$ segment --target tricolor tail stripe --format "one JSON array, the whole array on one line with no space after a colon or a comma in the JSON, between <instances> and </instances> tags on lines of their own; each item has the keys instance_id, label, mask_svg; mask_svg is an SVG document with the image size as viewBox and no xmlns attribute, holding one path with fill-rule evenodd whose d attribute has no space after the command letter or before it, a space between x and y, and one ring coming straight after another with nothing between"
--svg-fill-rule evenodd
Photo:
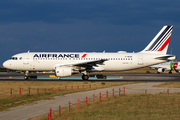
<instances>
[{"instance_id":1,"label":"tricolor tail stripe","mask_svg":"<svg viewBox=\"0 0 180 120\"><path fill-rule=\"evenodd\" d=\"M163 26L163 27L158 33L152 40L145 48L145 49L140 52L141 53L146 53L161 54L166 54L168 49L168 47L170 40L173 28L173 26Z\"/></svg>"},{"instance_id":2,"label":"tricolor tail stripe","mask_svg":"<svg viewBox=\"0 0 180 120\"><path fill-rule=\"evenodd\" d=\"M169 43L171 36L169 36L169 37L166 41L166 42L161 46L162 47L157 50L160 51L164 50L164 49Z\"/></svg>"},{"instance_id":3,"label":"tricolor tail stripe","mask_svg":"<svg viewBox=\"0 0 180 120\"><path fill-rule=\"evenodd\" d=\"M164 49L169 43L173 27L174 26L167 26L163 29L165 30L163 30L159 33L157 34L159 35L154 38L155 39L153 43L146 51L160 51L164 50Z\"/></svg>"}]
</instances>

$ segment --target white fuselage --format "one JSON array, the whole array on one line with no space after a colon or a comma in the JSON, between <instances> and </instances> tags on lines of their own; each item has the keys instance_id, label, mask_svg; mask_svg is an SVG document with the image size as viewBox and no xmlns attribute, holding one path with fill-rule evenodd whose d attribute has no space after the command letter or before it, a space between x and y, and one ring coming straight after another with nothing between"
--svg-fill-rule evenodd
<instances>
[{"instance_id":1,"label":"white fuselage","mask_svg":"<svg viewBox=\"0 0 180 120\"><path fill-rule=\"evenodd\" d=\"M163 60L155 59L156 56L160 56L162 55L154 54L134 53L62 53L56 52L58 53L46 52L31 52L29 53L23 53L17 54L12 57L13 59L5 61L3 64L3 66L9 69L13 70L32 71L51 71L55 70L55 67L60 66L67 66L67 65L71 66L71 64L76 64L81 63L98 60L104 59L108 59L102 64L98 64L97 68L98 67L101 68L101 71L118 71L134 69L152 65L164 62L167 60Z\"/></svg>"},{"instance_id":2,"label":"white fuselage","mask_svg":"<svg viewBox=\"0 0 180 120\"><path fill-rule=\"evenodd\" d=\"M89 76L88 77L87 72L100 71L119 71L135 69L156 64L165 62L169 60L173 60L177 57L173 55L166 55L173 28L173 26L169 26L165 25L144 49L138 53L126 53L122 52L114 53L82 53L78 52L74 53L74 52L65 53L55 52L57 53L47 52L30 52L17 54L13 56L11 60L8 60L3 63L3 67L13 70L17 70L26 71L26 74L25 79L29 78L28 77L28 71L55 71L56 76L59 77L64 77L72 75L75 72L83 73L82 78L84 80L88 80Z\"/></svg>"},{"instance_id":3,"label":"white fuselage","mask_svg":"<svg viewBox=\"0 0 180 120\"><path fill-rule=\"evenodd\" d=\"M167 63L163 63L155 65L149 66L149 68L153 69L164 68L166 70L176 70L180 71L180 62L165 62Z\"/></svg>"}]
</instances>

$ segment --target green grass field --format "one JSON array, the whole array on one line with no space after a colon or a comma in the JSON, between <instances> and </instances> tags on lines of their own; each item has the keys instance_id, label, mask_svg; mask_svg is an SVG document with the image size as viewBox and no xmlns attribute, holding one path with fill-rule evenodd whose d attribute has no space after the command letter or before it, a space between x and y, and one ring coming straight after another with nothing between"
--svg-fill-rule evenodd
<instances>
[{"instance_id":1,"label":"green grass field","mask_svg":"<svg viewBox=\"0 0 180 120\"><path fill-rule=\"evenodd\" d=\"M96 99L96 103L94 105L91 99L88 103L88 107L86 107L85 103L81 103L80 111L77 110L77 105L72 106L70 115L68 112L68 108L62 110L62 115L60 119L64 119L64 118L76 120L87 119L91 120L94 119L103 119L108 120L112 119L116 120L123 119L176 119L180 118L179 112L180 108L179 104L180 98L179 99L180 93L175 93L171 94L139 95L123 95L120 97L116 96L115 98L109 98L107 101L106 98L102 98L102 103L98 103L99 99ZM76 83L70 82L0 82L0 111L7 110L9 108L21 105L32 103L38 100L49 99L53 99L54 96L60 96L66 94L83 91L86 91L95 89L122 85L129 84L133 84L132 82L122 83L118 82L108 83L84 82L74 82ZM151 73L156 73L156 70L152 70L148 68L142 68L137 70L125 71L120 72L123 73L145 73L148 71ZM156 87L173 87L180 88L180 83L166 83L161 85L155 86ZM39 119L46 120L47 119L47 115L44 115L34 119L39 120ZM57 113L53 113L53 119L59 119ZM10 99L10 88L14 89L13 90L13 95ZM21 98L19 95L19 86L22 90ZM28 90L29 86L31 89L31 95L28 94ZM40 90L37 96L37 88ZM58 91L58 87L60 87L61 91ZM45 88L47 91L47 93L44 93ZM65 90L65 86L67 86L67 90ZM78 85L80 89L76 89ZM81 88L84 84L84 89ZM72 91L71 86L74 86ZM51 91L53 87L53 92ZM88 86L91 85L91 88Z\"/></svg>"},{"instance_id":2,"label":"green grass field","mask_svg":"<svg viewBox=\"0 0 180 120\"><path fill-rule=\"evenodd\" d=\"M35 101L47 99L53 99L54 96L61 96L66 94L84 91L93 90L101 88L109 87L114 86L124 85L128 84L139 83L137 82L115 82L109 83L91 82L0 82L0 111L6 110L9 108L34 102ZM12 98L10 98L10 90L12 87ZM21 97L19 94L19 89L21 86ZM29 93L29 86L30 88L30 96ZM65 86L67 86L67 88L65 91ZM37 88L38 90L38 96L37 93ZM79 86L79 89L76 88ZM59 88L60 86L60 90L59 92ZM53 91L52 93L52 89L53 87ZM46 92L45 94L45 90L46 88ZM91 89L90 87L91 84ZM72 88L73 85L73 90Z\"/></svg>"},{"instance_id":3,"label":"green grass field","mask_svg":"<svg viewBox=\"0 0 180 120\"><path fill-rule=\"evenodd\" d=\"M171 83L166 83L154 86L155 87L163 87L176 88L180 88L180 82L169 82Z\"/></svg>"},{"instance_id":4,"label":"green grass field","mask_svg":"<svg viewBox=\"0 0 180 120\"><path fill-rule=\"evenodd\" d=\"M71 107L71 111L69 114L69 109L67 108L61 110L61 115L60 119L58 115L58 111L53 113L52 115L52 119L55 120L64 120L66 117L66 120L118 120L132 120L130 119L137 120L167 120L179 120L180 118L180 93L174 93L170 94L150 94L144 95L146 94L134 95L130 95L114 96L116 97L109 96L109 97L108 101L105 97L103 97L101 102L99 102L99 98L96 98L95 103L94 105L92 100L88 100L88 107L86 107L86 103L84 102L80 104L80 110L78 110L78 105L75 105ZM46 115L40 116L30 120L47 120L47 113Z\"/></svg>"}]
</instances>

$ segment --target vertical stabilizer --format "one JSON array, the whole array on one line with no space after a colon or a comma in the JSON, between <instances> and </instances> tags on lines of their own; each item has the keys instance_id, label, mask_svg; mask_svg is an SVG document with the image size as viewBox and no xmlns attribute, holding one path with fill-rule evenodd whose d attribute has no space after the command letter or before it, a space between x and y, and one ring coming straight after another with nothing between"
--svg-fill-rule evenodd
<instances>
[{"instance_id":1,"label":"vertical stabilizer","mask_svg":"<svg viewBox=\"0 0 180 120\"><path fill-rule=\"evenodd\" d=\"M144 50L139 53L152 53L157 54L155 53L160 54L166 54L167 52L168 47L172 32L173 28L173 26L164 26L159 32L148 45Z\"/></svg>"}]
</instances>

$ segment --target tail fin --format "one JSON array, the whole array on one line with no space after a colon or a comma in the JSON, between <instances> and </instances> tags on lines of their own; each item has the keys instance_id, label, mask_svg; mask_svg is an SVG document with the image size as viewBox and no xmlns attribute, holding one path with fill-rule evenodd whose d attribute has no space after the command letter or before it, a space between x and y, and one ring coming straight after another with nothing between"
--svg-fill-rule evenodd
<instances>
[{"instance_id":1,"label":"tail fin","mask_svg":"<svg viewBox=\"0 0 180 120\"><path fill-rule=\"evenodd\" d=\"M166 54L167 52L168 47L172 32L173 28L173 26L164 26L159 32L148 45L145 49L140 52L141 53L147 53L162 54Z\"/></svg>"}]
</instances>

